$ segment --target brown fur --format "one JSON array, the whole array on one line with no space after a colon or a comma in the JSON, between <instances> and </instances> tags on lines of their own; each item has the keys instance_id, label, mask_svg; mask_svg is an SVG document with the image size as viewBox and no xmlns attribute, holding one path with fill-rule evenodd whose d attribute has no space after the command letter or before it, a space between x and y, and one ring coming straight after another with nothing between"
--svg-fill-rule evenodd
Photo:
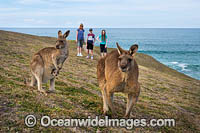
<instances>
[{"instance_id":1,"label":"brown fur","mask_svg":"<svg viewBox=\"0 0 200 133\"><path fill-rule=\"evenodd\" d=\"M113 106L113 94L116 92L121 92L126 93L128 94L127 103L127 107L125 117L129 117L131 111L134 104L137 102L140 91L140 86L138 82L138 78L139 74L138 66L134 58L134 56L138 48L138 45L133 45L131 46L129 51L124 50L117 44L118 50L114 50L107 55L106 57L102 58L98 61L97 70L97 74L99 85L100 86L103 98L103 106L104 114L107 114L106 113L109 109L109 107L114 115L116 112Z\"/></svg>"},{"instance_id":2,"label":"brown fur","mask_svg":"<svg viewBox=\"0 0 200 133\"><path fill-rule=\"evenodd\" d=\"M62 68L63 64L67 58L69 54L68 45L66 39L66 38L69 34L70 31L67 31L63 36L61 31L59 31L58 34L58 38L56 42L56 47L48 47L41 50L34 54L31 61L30 66L32 76L31 83L30 85L32 86L38 85L38 90L41 92L45 92L42 88L42 83L44 83L48 82L49 79L50 81L50 86L49 90L52 91L56 90L55 89L55 76L57 76L58 75L61 68Z\"/></svg>"}]
</instances>

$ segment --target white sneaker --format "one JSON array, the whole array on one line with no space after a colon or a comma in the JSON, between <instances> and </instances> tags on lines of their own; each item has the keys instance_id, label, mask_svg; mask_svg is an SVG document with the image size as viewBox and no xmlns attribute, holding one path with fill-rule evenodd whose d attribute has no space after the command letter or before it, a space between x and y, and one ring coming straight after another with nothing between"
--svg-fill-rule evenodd
<instances>
[{"instance_id":1,"label":"white sneaker","mask_svg":"<svg viewBox=\"0 0 200 133\"><path fill-rule=\"evenodd\" d=\"M93 56L91 56L92 61L93 60Z\"/></svg>"},{"instance_id":2,"label":"white sneaker","mask_svg":"<svg viewBox=\"0 0 200 133\"><path fill-rule=\"evenodd\" d=\"M79 52L77 55L78 56L80 56Z\"/></svg>"},{"instance_id":3,"label":"white sneaker","mask_svg":"<svg viewBox=\"0 0 200 133\"><path fill-rule=\"evenodd\" d=\"M88 59L89 59L89 56L85 57Z\"/></svg>"},{"instance_id":4,"label":"white sneaker","mask_svg":"<svg viewBox=\"0 0 200 133\"><path fill-rule=\"evenodd\" d=\"M83 56L80 52L79 56Z\"/></svg>"}]
</instances>

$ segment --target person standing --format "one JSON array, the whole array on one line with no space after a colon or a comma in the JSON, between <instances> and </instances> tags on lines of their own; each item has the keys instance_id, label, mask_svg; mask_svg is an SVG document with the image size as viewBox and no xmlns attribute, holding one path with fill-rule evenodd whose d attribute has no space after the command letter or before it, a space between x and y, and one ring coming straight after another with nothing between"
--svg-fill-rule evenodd
<instances>
[{"instance_id":1,"label":"person standing","mask_svg":"<svg viewBox=\"0 0 200 133\"><path fill-rule=\"evenodd\" d=\"M93 33L93 29L89 29L89 33L87 37L86 43L86 47L88 51L88 55L87 57L89 60L90 53L91 55L91 59L93 59L93 49L95 41L95 35Z\"/></svg>"},{"instance_id":2,"label":"person standing","mask_svg":"<svg viewBox=\"0 0 200 133\"><path fill-rule=\"evenodd\" d=\"M97 39L100 43L100 49L101 55L102 57L106 56L107 52L107 38L106 31L104 30L102 30L101 35L98 36Z\"/></svg>"},{"instance_id":3,"label":"person standing","mask_svg":"<svg viewBox=\"0 0 200 133\"><path fill-rule=\"evenodd\" d=\"M83 25L81 22L79 29L77 29L76 36L77 50L77 56L83 56L81 52L82 52L82 49L84 41L84 32Z\"/></svg>"}]
</instances>

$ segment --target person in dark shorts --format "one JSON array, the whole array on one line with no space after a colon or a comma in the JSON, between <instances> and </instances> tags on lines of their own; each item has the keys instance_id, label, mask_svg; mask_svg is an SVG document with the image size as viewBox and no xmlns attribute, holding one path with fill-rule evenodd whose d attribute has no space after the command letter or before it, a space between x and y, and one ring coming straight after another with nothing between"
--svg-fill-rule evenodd
<instances>
[{"instance_id":1,"label":"person in dark shorts","mask_svg":"<svg viewBox=\"0 0 200 133\"><path fill-rule=\"evenodd\" d=\"M97 39L100 43L100 49L101 55L102 57L106 56L107 52L107 38L106 31L104 30L102 30L101 35L98 36Z\"/></svg>"},{"instance_id":2,"label":"person in dark shorts","mask_svg":"<svg viewBox=\"0 0 200 133\"><path fill-rule=\"evenodd\" d=\"M83 24L80 24L80 26L78 30L77 28L76 36L77 50L77 56L82 56L82 53L81 53L84 41L84 33Z\"/></svg>"},{"instance_id":3,"label":"person in dark shorts","mask_svg":"<svg viewBox=\"0 0 200 133\"><path fill-rule=\"evenodd\" d=\"M89 29L89 33L87 37L86 46L88 51L88 55L87 58L89 59L91 53L91 59L93 59L93 49L95 41L95 36L92 31L93 31L93 29Z\"/></svg>"}]
</instances>

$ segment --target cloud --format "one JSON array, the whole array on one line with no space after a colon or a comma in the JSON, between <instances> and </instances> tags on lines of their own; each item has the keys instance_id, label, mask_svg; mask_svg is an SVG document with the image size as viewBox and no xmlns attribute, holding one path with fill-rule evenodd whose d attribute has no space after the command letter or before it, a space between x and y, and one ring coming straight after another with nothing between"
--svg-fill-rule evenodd
<instances>
[{"instance_id":1,"label":"cloud","mask_svg":"<svg viewBox=\"0 0 200 133\"><path fill-rule=\"evenodd\" d=\"M33 22L35 20L33 19L27 18L29 19L24 19L24 22Z\"/></svg>"},{"instance_id":2,"label":"cloud","mask_svg":"<svg viewBox=\"0 0 200 133\"><path fill-rule=\"evenodd\" d=\"M96 2L100 2L103 0L17 0L18 3L26 5L33 4L53 4L68 3L81 3L88 2L92 3Z\"/></svg>"},{"instance_id":3,"label":"cloud","mask_svg":"<svg viewBox=\"0 0 200 133\"><path fill-rule=\"evenodd\" d=\"M180 24L184 26L192 24L191 20L195 20L195 25L200 25L200 19L199 15L200 9L200 2L195 0L170 0L166 1L152 0L141 0L143 1L135 0L124 0L126 1L116 0L113 3L113 0L18 0L14 1L0 1L0 26L5 25L17 25L36 26L52 26L54 27L59 26L63 26L67 25L73 27L79 25L80 22L84 22L85 25L89 26L93 26L120 27L124 26L129 27L155 27L159 25L170 26L174 24L176 26Z\"/></svg>"},{"instance_id":4,"label":"cloud","mask_svg":"<svg viewBox=\"0 0 200 133\"><path fill-rule=\"evenodd\" d=\"M17 11L21 8L14 8L16 7L11 8L13 7L9 8L4 8L6 7L2 8L1 6L0 11L1 12L8 12L13 11Z\"/></svg>"},{"instance_id":5,"label":"cloud","mask_svg":"<svg viewBox=\"0 0 200 133\"><path fill-rule=\"evenodd\" d=\"M42 0L18 0L17 2L21 4L40 4L45 1Z\"/></svg>"},{"instance_id":6,"label":"cloud","mask_svg":"<svg viewBox=\"0 0 200 133\"><path fill-rule=\"evenodd\" d=\"M48 24L48 22L44 20L38 19L40 20L37 20L32 18L29 18L22 20L26 23L30 23L34 25L35 24L43 24L41 25L45 24Z\"/></svg>"}]
</instances>

